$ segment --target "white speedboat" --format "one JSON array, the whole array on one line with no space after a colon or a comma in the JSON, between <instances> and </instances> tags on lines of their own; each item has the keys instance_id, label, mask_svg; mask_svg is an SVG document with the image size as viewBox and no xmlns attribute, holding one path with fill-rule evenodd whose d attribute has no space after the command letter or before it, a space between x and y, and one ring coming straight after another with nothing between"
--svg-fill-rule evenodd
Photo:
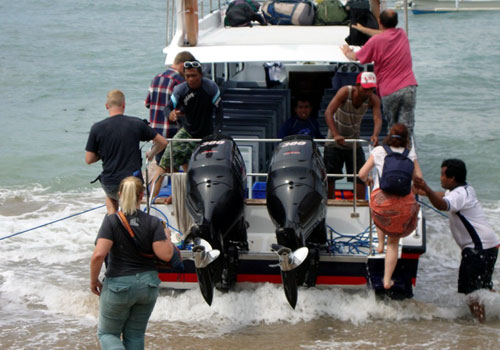
<instances>
[{"instance_id":1,"label":"white speedboat","mask_svg":"<svg viewBox=\"0 0 500 350\"><path fill-rule=\"evenodd\" d=\"M411 9L414 14L439 13L452 12L475 11L500 11L500 0L415 0L411 2Z\"/></svg>"},{"instance_id":2,"label":"white speedboat","mask_svg":"<svg viewBox=\"0 0 500 350\"><path fill-rule=\"evenodd\" d=\"M326 132L324 110L338 87L336 83L356 76L356 71L369 68L348 61L340 49L349 33L348 26L332 26L254 25L246 27L224 27L225 7L219 5L201 12L199 22L196 18L192 0L168 1L168 43L164 50L167 66L172 64L177 52L188 50L205 66L206 75L220 85L224 109L223 134L231 136L205 139L191 160L185 179L178 175L172 177L173 205L151 204L151 212L164 219L173 230L178 232L185 271L159 271L164 286L175 288L189 288L199 286L208 304L212 301L213 286L227 291L236 283L283 283L287 298L293 307L297 300L297 286L334 286L352 288L371 288L394 297L412 297L417 275L419 257L425 252L425 220L420 212L417 229L409 236L401 240L399 258L394 276L395 286L386 292L383 288L384 254L375 254L374 243L376 235L367 200L358 198L352 186L337 191L337 199L326 199L325 184L327 175L319 153L324 141L292 137L284 141L275 139L279 125L291 115L290 98L306 93L314 98L313 102L324 136ZM367 115L362 126L362 135L370 137L374 119ZM176 186L178 178L187 182L187 186ZM363 143L368 152L368 142L364 139L350 141ZM192 218L194 225L187 224Z\"/></svg>"}]
</instances>

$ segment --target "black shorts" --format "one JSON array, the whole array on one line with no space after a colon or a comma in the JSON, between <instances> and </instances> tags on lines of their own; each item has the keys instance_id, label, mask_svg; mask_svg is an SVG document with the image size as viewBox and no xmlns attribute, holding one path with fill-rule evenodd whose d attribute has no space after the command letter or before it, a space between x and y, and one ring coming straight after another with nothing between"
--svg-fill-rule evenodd
<instances>
[{"instance_id":1,"label":"black shorts","mask_svg":"<svg viewBox=\"0 0 500 350\"><path fill-rule=\"evenodd\" d=\"M118 196L119 184L105 185L101 183L101 185L107 197L114 200L118 201L119 200Z\"/></svg>"},{"instance_id":2,"label":"black shorts","mask_svg":"<svg viewBox=\"0 0 500 350\"><path fill-rule=\"evenodd\" d=\"M498 254L498 248L494 247L486 250L478 250L470 248L466 248L462 250L462 258L459 271L458 286L458 293L468 294L480 289L493 289L492 277Z\"/></svg>"},{"instance_id":3,"label":"black shorts","mask_svg":"<svg viewBox=\"0 0 500 350\"><path fill-rule=\"evenodd\" d=\"M351 174L353 173L353 154L352 150L347 150L334 147L325 146L324 151L324 161L327 173L340 174L343 172L344 163L346 168L346 173ZM359 174L359 171L366 161L365 155L362 147L357 147L356 152L356 166L357 174ZM344 178L342 177L331 177L334 181ZM353 177L349 177L346 179L350 182L353 182ZM358 178L356 182L363 184L364 182Z\"/></svg>"}]
</instances>

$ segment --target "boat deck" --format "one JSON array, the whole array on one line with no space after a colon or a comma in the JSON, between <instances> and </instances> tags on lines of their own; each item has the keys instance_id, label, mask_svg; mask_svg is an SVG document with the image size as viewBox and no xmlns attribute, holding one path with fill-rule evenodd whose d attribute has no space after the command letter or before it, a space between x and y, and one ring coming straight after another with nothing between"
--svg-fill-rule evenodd
<instances>
[{"instance_id":1,"label":"boat deck","mask_svg":"<svg viewBox=\"0 0 500 350\"><path fill-rule=\"evenodd\" d=\"M270 61L291 62L349 62L340 50L340 46L346 44L345 39L349 34L349 26L304 26L282 25L267 26L255 25L251 27L224 27L221 13L216 12L203 19L200 23L198 42L196 46L185 46L183 36L178 34L164 51L167 55L166 60L167 65L171 64L176 54L181 51L188 50L200 61L213 63L228 62L266 62Z\"/></svg>"}]
</instances>

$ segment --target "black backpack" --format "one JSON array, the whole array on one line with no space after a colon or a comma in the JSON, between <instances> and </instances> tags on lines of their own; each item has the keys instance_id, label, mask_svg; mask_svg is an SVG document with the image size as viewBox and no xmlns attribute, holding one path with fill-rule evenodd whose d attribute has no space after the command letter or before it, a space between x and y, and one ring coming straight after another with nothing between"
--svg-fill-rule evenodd
<instances>
[{"instance_id":1,"label":"black backpack","mask_svg":"<svg viewBox=\"0 0 500 350\"><path fill-rule=\"evenodd\" d=\"M405 149L402 153L392 151L388 145L382 145L387 154L385 158L382 173L380 180L380 188L385 192L396 195L405 196L411 192L411 185L414 168L414 164L412 160L408 158L409 150Z\"/></svg>"},{"instance_id":2,"label":"black backpack","mask_svg":"<svg viewBox=\"0 0 500 350\"><path fill-rule=\"evenodd\" d=\"M261 25L265 25L266 23L263 17L257 13L261 5L257 2L252 0L233 0L229 5L227 9L226 14L224 21L225 26L239 27L244 26L251 26L251 21L258 21Z\"/></svg>"},{"instance_id":3,"label":"black backpack","mask_svg":"<svg viewBox=\"0 0 500 350\"><path fill-rule=\"evenodd\" d=\"M369 1L365 0L348 0L345 6L348 12L350 21L352 25L359 23L366 27L374 29L379 29L378 22L373 14L370 9ZM360 46L365 44L368 40L370 36L359 31L355 29L350 26L349 36L345 40L349 45L353 45Z\"/></svg>"}]
</instances>

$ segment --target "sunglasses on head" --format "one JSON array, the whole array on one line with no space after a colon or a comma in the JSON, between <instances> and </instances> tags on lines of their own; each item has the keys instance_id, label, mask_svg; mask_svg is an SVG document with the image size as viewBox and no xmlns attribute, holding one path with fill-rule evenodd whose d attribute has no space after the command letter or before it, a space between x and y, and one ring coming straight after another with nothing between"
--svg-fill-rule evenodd
<instances>
[{"instance_id":1,"label":"sunglasses on head","mask_svg":"<svg viewBox=\"0 0 500 350\"><path fill-rule=\"evenodd\" d=\"M201 67L201 63L197 61L187 61L183 63L184 68L190 69L188 68L199 68Z\"/></svg>"}]
</instances>

